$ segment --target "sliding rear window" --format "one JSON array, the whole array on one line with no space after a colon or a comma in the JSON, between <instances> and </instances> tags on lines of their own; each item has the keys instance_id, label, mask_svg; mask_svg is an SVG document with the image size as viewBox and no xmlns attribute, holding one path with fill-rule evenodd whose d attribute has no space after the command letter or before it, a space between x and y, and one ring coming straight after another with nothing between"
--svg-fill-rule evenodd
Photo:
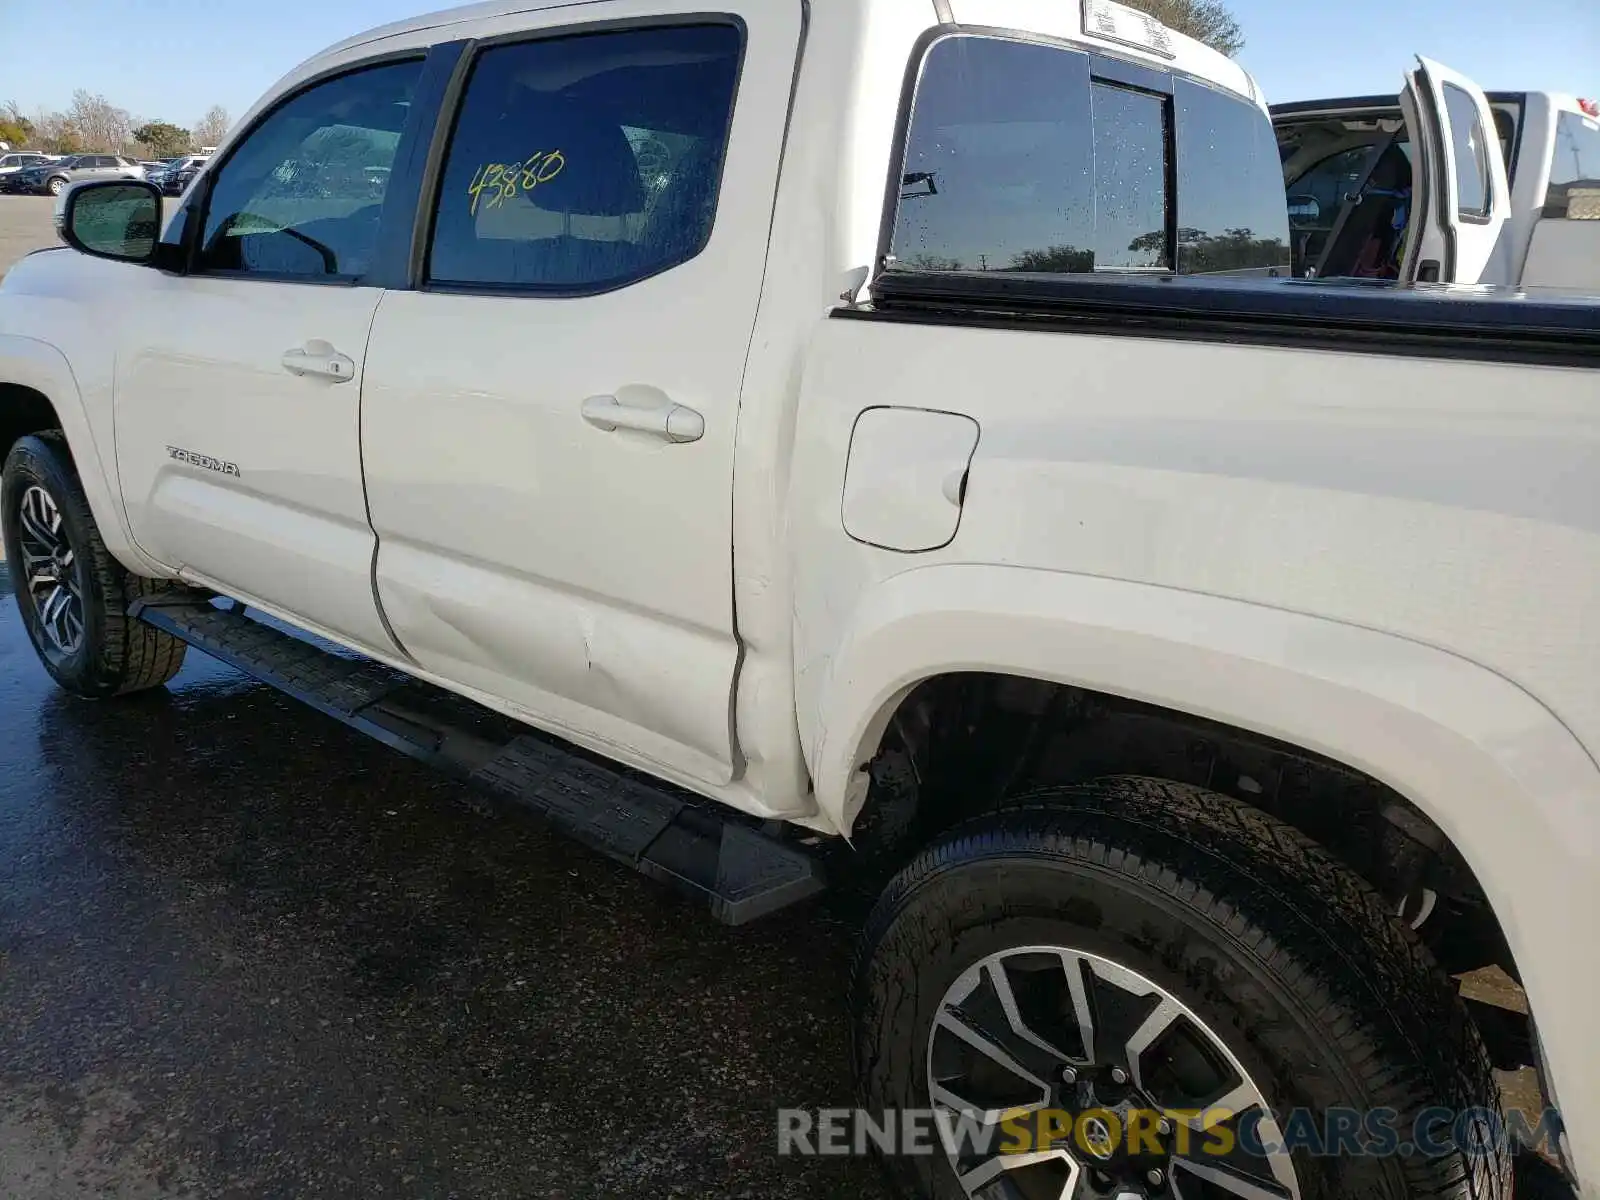
<instances>
[{"instance_id":1,"label":"sliding rear window","mask_svg":"<svg viewBox=\"0 0 1600 1200\"><path fill-rule=\"evenodd\" d=\"M1289 266L1287 214L1275 140L1267 116L1254 105L1187 80L1048 44L963 35L937 41L925 57L909 125L890 252L894 269L928 272L991 271L1048 273L1265 271Z\"/></svg>"}]
</instances>

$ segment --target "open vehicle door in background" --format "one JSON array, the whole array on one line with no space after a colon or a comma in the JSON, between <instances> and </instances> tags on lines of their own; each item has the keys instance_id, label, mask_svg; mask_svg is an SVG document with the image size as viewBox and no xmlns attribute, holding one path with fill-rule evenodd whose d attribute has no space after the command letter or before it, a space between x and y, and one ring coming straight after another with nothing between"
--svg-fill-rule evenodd
<instances>
[{"instance_id":1,"label":"open vehicle door in background","mask_svg":"<svg viewBox=\"0 0 1600 1200\"><path fill-rule=\"evenodd\" d=\"M1413 138L1416 213L1402 277L1422 282L1506 283L1500 236L1510 215L1510 195L1506 167L1498 143L1493 112L1485 93L1464 75L1421 57L1417 69L1409 72L1401 100Z\"/></svg>"}]
</instances>

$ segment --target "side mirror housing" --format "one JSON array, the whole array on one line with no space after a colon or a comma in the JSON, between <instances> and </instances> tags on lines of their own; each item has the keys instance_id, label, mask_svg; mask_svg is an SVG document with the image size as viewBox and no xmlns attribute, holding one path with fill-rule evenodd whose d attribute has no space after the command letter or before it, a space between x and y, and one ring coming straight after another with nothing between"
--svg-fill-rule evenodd
<instances>
[{"instance_id":1,"label":"side mirror housing","mask_svg":"<svg viewBox=\"0 0 1600 1200\"><path fill-rule=\"evenodd\" d=\"M60 224L61 238L74 249L93 256L147 265L155 262L158 251L162 207L160 192L152 185L144 181L108 180L84 182L73 187L64 195Z\"/></svg>"}]
</instances>

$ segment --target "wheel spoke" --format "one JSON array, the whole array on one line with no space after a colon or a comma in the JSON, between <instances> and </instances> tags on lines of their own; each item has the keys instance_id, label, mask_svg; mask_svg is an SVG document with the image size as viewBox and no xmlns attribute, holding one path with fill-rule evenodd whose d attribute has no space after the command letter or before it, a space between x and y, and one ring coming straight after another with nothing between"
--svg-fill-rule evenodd
<instances>
[{"instance_id":1,"label":"wheel spoke","mask_svg":"<svg viewBox=\"0 0 1600 1200\"><path fill-rule=\"evenodd\" d=\"M1066 1168L1066 1178L1057 1200L1069 1200L1074 1195L1081 1169L1066 1151L1050 1150L1014 1155L997 1155L971 1170L958 1176L958 1181L968 1196L973 1197L1003 1174L1035 1167L1044 1163L1064 1163Z\"/></svg>"},{"instance_id":2,"label":"wheel spoke","mask_svg":"<svg viewBox=\"0 0 1600 1200\"><path fill-rule=\"evenodd\" d=\"M42 512L40 502L34 498L44 494L35 490L29 493L19 510L19 515L23 530L38 545L48 550L52 548L54 538L49 526L48 516Z\"/></svg>"},{"instance_id":3,"label":"wheel spoke","mask_svg":"<svg viewBox=\"0 0 1600 1200\"><path fill-rule=\"evenodd\" d=\"M1084 1025L1087 1014L1086 1001L1083 1007L1079 1007L1077 994L1072 992L1075 965L1064 955L1061 960L1069 991L1073 996L1076 1022L1087 1053L1081 1058L1075 1057L1029 1026L1028 1022L1022 1011L1003 962L991 961L986 968L987 975L1012 1032L1024 1041L1062 1063L1088 1061L1091 1040L1089 1036L1090 1026ZM1076 991L1082 992L1081 978Z\"/></svg>"},{"instance_id":4,"label":"wheel spoke","mask_svg":"<svg viewBox=\"0 0 1600 1200\"><path fill-rule=\"evenodd\" d=\"M67 598L65 590L58 585L53 585L40 612L40 619L45 625L53 628L60 610L65 605Z\"/></svg>"},{"instance_id":5,"label":"wheel spoke","mask_svg":"<svg viewBox=\"0 0 1600 1200\"><path fill-rule=\"evenodd\" d=\"M961 1097L930 1073L930 1091L933 1101L957 1111L980 1116L986 1124L997 1124L1011 1116L1038 1111L1048 1104L1050 1090L1047 1084L1025 1068L1001 1047L954 1014L947 1011L940 1013L935 1022L937 1027L954 1036L1036 1092L1037 1099L1001 1108L985 1108Z\"/></svg>"},{"instance_id":6,"label":"wheel spoke","mask_svg":"<svg viewBox=\"0 0 1600 1200\"><path fill-rule=\"evenodd\" d=\"M1143 1087L1144 1083L1141 1072L1141 1058L1169 1027L1183 1015L1181 1007L1169 998L1164 998L1128 1039L1125 1049L1132 1077L1138 1086Z\"/></svg>"},{"instance_id":7,"label":"wheel spoke","mask_svg":"<svg viewBox=\"0 0 1600 1200\"><path fill-rule=\"evenodd\" d=\"M1221 1097L1206 1104L1203 1108L1179 1116L1184 1123L1196 1132L1205 1133L1242 1112L1258 1106L1264 1107L1264 1099L1249 1081L1242 1081Z\"/></svg>"},{"instance_id":8,"label":"wheel spoke","mask_svg":"<svg viewBox=\"0 0 1600 1200\"><path fill-rule=\"evenodd\" d=\"M1085 973L1091 968L1081 957L1063 952L1062 957L1075 1017L1079 1028L1086 1061L1092 1062L1096 1060L1095 1026Z\"/></svg>"},{"instance_id":9,"label":"wheel spoke","mask_svg":"<svg viewBox=\"0 0 1600 1200\"><path fill-rule=\"evenodd\" d=\"M31 544L31 539L25 537L20 540L20 551L24 567L30 570L38 564L51 562L53 556L48 549L41 549Z\"/></svg>"},{"instance_id":10,"label":"wheel spoke","mask_svg":"<svg viewBox=\"0 0 1600 1200\"><path fill-rule=\"evenodd\" d=\"M1181 1200L1195 1200L1203 1192L1200 1188L1185 1185L1185 1175L1242 1200L1286 1200L1291 1197L1298 1198L1298 1189L1291 1190L1243 1174L1215 1160L1200 1161L1187 1158L1173 1161L1172 1191Z\"/></svg>"},{"instance_id":11,"label":"wheel spoke","mask_svg":"<svg viewBox=\"0 0 1600 1200\"><path fill-rule=\"evenodd\" d=\"M66 646L76 647L83 632L83 623L81 615L81 607L75 598L64 607L61 615L60 622L63 632L63 641Z\"/></svg>"}]
</instances>

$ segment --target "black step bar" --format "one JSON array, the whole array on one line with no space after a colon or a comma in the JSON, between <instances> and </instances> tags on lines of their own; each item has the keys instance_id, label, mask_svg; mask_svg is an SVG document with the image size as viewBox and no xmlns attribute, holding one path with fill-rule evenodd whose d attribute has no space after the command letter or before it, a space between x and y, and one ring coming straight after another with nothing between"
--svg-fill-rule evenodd
<instances>
[{"instance_id":1,"label":"black step bar","mask_svg":"<svg viewBox=\"0 0 1600 1200\"><path fill-rule=\"evenodd\" d=\"M533 812L578 841L651 877L706 899L715 919L738 926L817 894L825 887L820 866L812 855L739 814L532 729L463 698L245 610L240 604L179 595L138 600L128 611L134 617L392 747L465 780L486 793Z\"/></svg>"}]
</instances>

